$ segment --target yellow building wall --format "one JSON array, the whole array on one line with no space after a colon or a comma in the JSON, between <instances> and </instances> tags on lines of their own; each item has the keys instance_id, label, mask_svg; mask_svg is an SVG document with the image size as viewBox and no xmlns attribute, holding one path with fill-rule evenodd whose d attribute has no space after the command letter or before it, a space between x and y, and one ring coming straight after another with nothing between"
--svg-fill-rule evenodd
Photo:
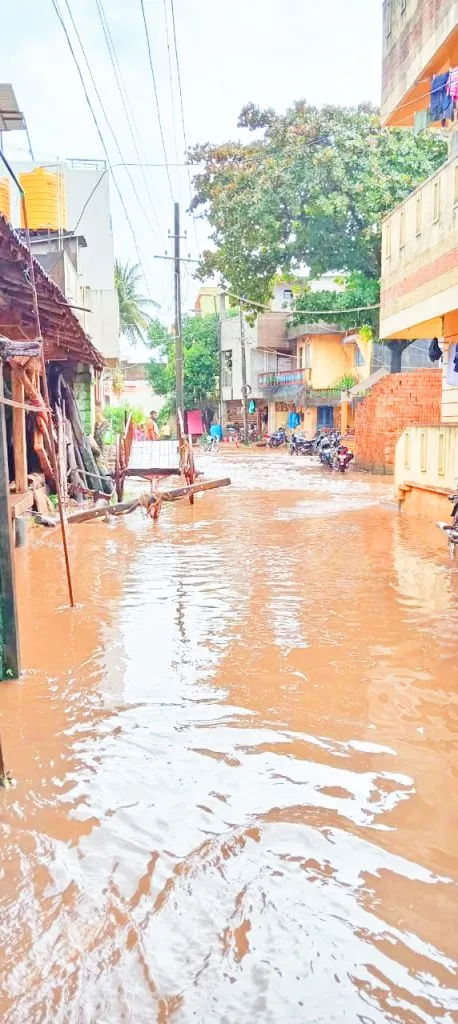
<instances>
[{"instance_id":1,"label":"yellow building wall","mask_svg":"<svg viewBox=\"0 0 458 1024\"><path fill-rule=\"evenodd\" d=\"M339 378L355 372L353 346L345 346L342 342L342 336L316 336L311 339L311 386L315 389L331 388Z\"/></svg>"},{"instance_id":2,"label":"yellow building wall","mask_svg":"<svg viewBox=\"0 0 458 1024\"><path fill-rule=\"evenodd\" d=\"M341 334L333 336L326 336L316 335L310 336L307 343L299 340L297 351L297 363L298 369L303 369L309 384L315 389L332 388L336 382L344 376L352 375L363 381L370 375L373 345L372 340L358 339L358 343L345 343ZM307 344L310 348L309 361L309 367L304 369L304 359L302 353ZM363 357L364 363L357 365L356 360L357 349Z\"/></svg>"},{"instance_id":3,"label":"yellow building wall","mask_svg":"<svg viewBox=\"0 0 458 1024\"><path fill-rule=\"evenodd\" d=\"M382 229L382 257L380 337L384 339L395 338L415 339L439 336L442 332L441 318L457 309L458 302L458 159L456 156L443 165L435 174L416 190L385 219Z\"/></svg>"},{"instance_id":4,"label":"yellow building wall","mask_svg":"<svg viewBox=\"0 0 458 1024\"><path fill-rule=\"evenodd\" d=\"M395 479L396 493L406 511L431 518L440 518L447 519L450 515L450 506L447 495L455 490L458 471L458 425L445 425L430 427L417 426L406 428L397 443L395 457Z\"/></svg>"},{"instance_id":5,"label":"yellow building wall","mask_svg":"<svg viewBox=\"0 0 458 1024\"><path fill-rule=\"evenodd\" d=\"M444 318L444 340L442 346L444 354L443 365L442 399L441 416L442 422L447 423L454 423L458 424L458 387L447 384L447 375L449 358L454 352L454 345L458 343L458 311L445 317ZM456 476L458 480L458 463L456 469Z\"/></svg>"}]
</instances>

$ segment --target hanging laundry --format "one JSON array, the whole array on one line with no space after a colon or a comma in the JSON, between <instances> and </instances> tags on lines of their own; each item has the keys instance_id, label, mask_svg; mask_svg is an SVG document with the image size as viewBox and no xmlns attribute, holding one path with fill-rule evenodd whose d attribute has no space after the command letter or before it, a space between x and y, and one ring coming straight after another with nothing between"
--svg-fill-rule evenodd
<instances>
[{"instance_id":1,"label":"hanging laundry","mask_svg":"<svg viewBox=\"0 0 458 1024\"><path fill-rule=\"evenodd\" d=\"M449 95L451 99L455 104L458 103L458 67L454 67L450 72L448 89Z\"/></svg>"},{"instance_id":2,"label":"hanging laundry","mask_svg":"<svg viewBox=\"0 0 458 1024\"><path fill-rule=\"evenodd\" d=\"M429 349L429 357L431 362L435 362L441 359L443 354L441 349L439 345L437 337L435 337L431 342Z\"/></svg>"},{"instance_id":3,"label":"hanging laundry","mask_svg":"<svg viewBox=\"0 0 458 1024\"><path fill-rule=\"evenodd\" d=\"M431 95L431 117L433 122L453 120L454 112L454 104L449 93L450 76L450 72L433 76L432 80Z\"/></svg>"},{"instance_id":4,"label":"hanging laundry","mask_svg":"<svg viewBox=\"0 0 458 1024\"><path fill-rule=\"evenodd\" d=\"M448 358L447 375L446 379L448 385L458 387L458 344L454 344L449 346Z\"/></svg>"},{"instance_id":5,"label":"hanging laundry","mask_svg":"<svg viewBox=\"0 0 458 1024\"><path fill-rule=\"evenodd\" d=\"M422 132L425 131L432 122L431 113L430 109L427 109L416 112L414 116L414 124L413 131L414 135L418 135Z\"/></svg>"},{"instance_id":6,"label":"hanging laundry","mask_svg":"<svg viewBox=\"0 0 458 1024\"><path fill-rule=\"evenodd\" d=\"M288 416L288 428L292 430L296 429L300 423L300 418L299 414L295 411L291 411Z\"/></svg>"},{"instance_id":7,"label":"hanging laundry","mask_svg":"<svg viewBox=\"0 0 458 1024\"><path fill-rule=\"evenodd\" d=\"M248 411L250 415L254 414L256 411L256 403L252 398L249 402Z\"/></svg>"}]
</instances>

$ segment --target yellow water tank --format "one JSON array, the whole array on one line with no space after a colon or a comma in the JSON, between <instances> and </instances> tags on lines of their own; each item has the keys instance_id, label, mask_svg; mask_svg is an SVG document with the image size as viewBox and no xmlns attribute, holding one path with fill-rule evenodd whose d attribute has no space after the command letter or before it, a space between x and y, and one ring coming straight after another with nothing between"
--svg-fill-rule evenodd
<instances>
[{"instance_id":1,"label":"yellow water tank","mask_svg":"<svg viewBox=\"0 0 458 1024\"><path fill-rule=\"evenodd\" d=\"M10 222L11 218L10 188L8 178L0 178L0 211Z\"/></svg>"},{"instance_id":2,"label":"yellow water tank","mask_svg":"<svg viewBox=\"0 0 458 1024\"><path fill-rule=\"evenodd\" d=\"M39 167L30 172L23 173L19 175L20 184L24 192L29 230L47 229L52 231L65 230L67 225L64 183L63 174L46 171L43 167ZM22 227L25 227L23 213L21 211L21 219Z\"/></svg>"}]
</instances>

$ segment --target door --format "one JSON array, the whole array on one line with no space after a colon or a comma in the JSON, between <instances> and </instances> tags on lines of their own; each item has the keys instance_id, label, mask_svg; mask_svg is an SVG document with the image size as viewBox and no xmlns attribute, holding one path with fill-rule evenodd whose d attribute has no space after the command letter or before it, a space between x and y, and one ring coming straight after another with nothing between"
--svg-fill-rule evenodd
<instances>
[{"instance_id":1,"label":"door","mask_svg":"<svg viewBox=\"0 0 458 1024\"><path fill-rule=\"evenodd\" d=\"M317 412L317 425L318 429L328 428L332 428L334 423L334 412L333 407L329 406L319 406Z\"/></svg>"}]
</instances>

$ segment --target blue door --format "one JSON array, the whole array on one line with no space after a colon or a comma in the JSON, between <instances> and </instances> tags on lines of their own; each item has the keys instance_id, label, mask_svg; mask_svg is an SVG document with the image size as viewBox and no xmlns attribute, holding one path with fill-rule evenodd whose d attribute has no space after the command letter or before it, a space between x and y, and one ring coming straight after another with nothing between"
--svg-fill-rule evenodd
<instances>
[{"instance_id":1,"label":"blue door","mask_svg":"<svg viewBox=\"0 0 458 1024\"><path fill-rule=\"evenodd\" d=\"M334 424L334 412L333 407L329 406L320 406L317 410L317 423L318 429L327 428L332 428Z\"/></svg>"}]
</instances>

